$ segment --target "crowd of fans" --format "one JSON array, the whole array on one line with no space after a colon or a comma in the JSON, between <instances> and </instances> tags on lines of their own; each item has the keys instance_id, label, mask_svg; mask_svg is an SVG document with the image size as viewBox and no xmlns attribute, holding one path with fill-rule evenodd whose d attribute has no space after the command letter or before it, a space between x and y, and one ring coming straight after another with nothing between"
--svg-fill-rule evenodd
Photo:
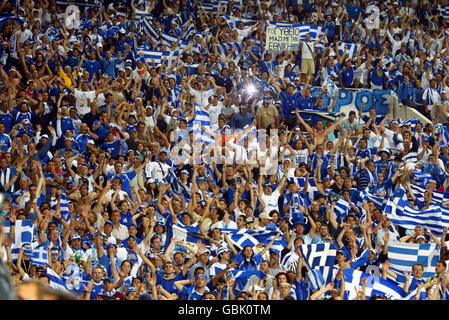
<instances>
[{"instance_id":1,"label":"crowd of fans","mask_svg":"<svg viewBox=\"0 0 449 320\"><path fill-rule=\"evenodd\" d=\"M367 1L297 1L283 0L229 2L215 13L205 10L208 1L135 0L77 4L43 0L0 3L1 30L0 67L0 183L5 195L2 214L10 235L3 234L0 253L15 288L16 299L42 299L201 300L273 300L344 299L343 270L367 248L371 250L369 262L357 269L364 271L370 265L379 266L383 278L388 274L388 242L439 242L441 254L433 279L421 279L422 266L415 265L406 289L427 288L427 299L447 299L445 232L440 239L419 227L411 231L390 223L386 214L371 201L357 202L356 195L367 188L378 197L390 197L398 186L407 188L411 206L422 210L432 204L432 190L446 191L449 179L449 150L436 126L446 123L448 96L448 40L445 18L439 14L437 1L408 0L375 2L379 10L379 24L371 28ZM355 110L330 122L301 115L302 108L331 112L339 94L327 105L322 104L328 88L321 86L328 77L341 89L384 89L396 91L400 105L414 108L431 120L414 126L400 125L405 119L392 119L392 112L378 116L375 108ZM267 20L321 26L325 32L320 39L303 39L298 52L272 52L263 48ZM309 275L299 245L331 242L338 250L331 283L316 291L309 290ZM34 265L22 247L16 259L10 252L17 220L33 220L36 230L31 248L48 248L48 266ZM277 230L285 245L284 250L272 249L273 242L240 248L221 229ZM416 200L409 186L416 172L432 174L424 202ZM184 39L189 42L176 59L159 64L138 54L142 51L175 51ZM197 120L199 110L207 111L210 125L199 129L217 141L207 145L190 125ZM140 15L148 16L155 30L178 38L172 45L161 38L151 38L141 22ZM63 293L50 288L49 267L73 289L81 284L81 289ZM229 270L260 271L265 275L251 277L240 291ZM173 234L177 227L203 236L207 243L178 241ZM350 203L345 218L335 220L334 212L335 201L343 197ZM236 42L243 46L238 55L220 53L217 45ZM338 41L356 44L360 47L352 57L339 53ZM242 22L231 28L223 15L258 21L248 27ZM417 150L418 162L405 165L402 156ZM68 7L79 9L79 21L64 13ZM180 26L194 27L194 32L186 37ZM321 40L326 44L323 50L314 48ZM312 96L311 87L321 88L319 94ZM296 178L305 178L305 186L298 185ZM356 299L365 297L362 289Z\"/></svg>"}]
</instances>

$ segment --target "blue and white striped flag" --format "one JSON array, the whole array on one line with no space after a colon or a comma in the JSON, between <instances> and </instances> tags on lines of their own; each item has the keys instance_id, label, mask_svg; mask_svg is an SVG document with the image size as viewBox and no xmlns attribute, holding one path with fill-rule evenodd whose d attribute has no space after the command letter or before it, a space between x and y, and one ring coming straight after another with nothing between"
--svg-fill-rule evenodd
<instances>
[{"instance_id":1,"label":"blue and white striped flag","mask_svg":"<svg viewBox=\"0 0 449 320\"><path fill-rule=\"evenodd\" d=\"M333 80L332 81L330 76L327 76L322 85L322 88L327 87L327 91L326 93L329 98L331 98L335 96L337 94L338 88L334 81Z\"/></svg>"},{"instance_id":2,"label":"blue and white striped flag","mask_svg":"<svg viewBox=\"0 0 449 320\"><path fill-rule=\"evenodd\" d=\"M311 291L316 291L321 289L326 283L323 277L323 275L320 269L312 269L307 273L308 279L309 287Z\"/></svg>"},{"instance_id":3,"label":"blue and white striped flag","mask_svg":"<svg viewBox=\"0 0 449 320\"><path fill-rule=\"evenodd\" d=\"M237 246L241 249L248 245L253 247L260 243L266 244L271 241L274 236L279 232L275 230L262 230L240 229L232 229L224 228L219 230L227 234L230 240L233 244ZM276 243L276 245L271 247L280 250L279 244L280 243Z\"/></svg>"},{"instance_id":4,"label":"blue and white striped flag","mask_svg":"<svg viewBox=\"0 0 449 320\"><path fill-rule=\"evenodd\" d=\"M154 41L158 42L162 39L165 45L169 45L169 46L176 42L178 40L176 36L160 31L159 31L154 27L152 22L151 20L146 18L147 17L143 17L141 21L142 31L145 34ZM178 49L182 49L185 47L189 45L189 41L184 38L180 41L178 48ZM186 34L183 36L186 37ZM191 32L191 28L189 28L190 30Z\"/></svg>"},{"instance_id":5,"label":"blue and white striped flag","mask_svg":"<svg viewBox=\"0 0 449 320\"><path fill-rule=\"evenodd\" d=\"M66 285L66 281L61 278L56 272L56 271L49 266L47 266L45 274L46 273L49 277L50 282L49 287L56 290L66 292L71 292L67 289Z\"/></svg>"},{"instance_id":6,"label":"blue and white striped flag","mask_svg":"<svg viewBox=\"0 0 449 320\"><path fill-rule=\"evenodd\" d=\"M174 173L172 168L168 168L168 174L166 178L167 182L171 184L173 192L178 195L183 194L185 201L188 202L190 198L190 193L185 186L180 183L179 180Z\"/></svg>"},{"instance_id":7,"label":"blue and white striped flag","mask_svg":"<svg viewBox=\"0 0 449 320\"><path fill-rule=\"evenodd\" d=\"M198 5L198 7L202 9L207 13L217 14L222 7L226 7L229 2L230 4L230 1L224 0L211 0L209 1L200 1ZM239 0L234 2L233 7L234 8L238 8L242 9L243 4L241 0Z\"/></svg>"},{"instance_id":8,"label":"blue and white striped flag","mask_svg":"<svg viewBox=\"0 0 449 320\"><path fill-rule=\"evenodd\" d=\"M443 137L442 141L440 143L440 147L445 146L449 147L449 131L448 127L440 123L439 122L436 126L437 132L438 135L442 135Z\"/></svg>"},{"instance_id":9,"label":"blue and white striped flag","mask_svg":"<svg viewBox=\"0 0 449 320\"><path fill-rule=\"evenodd\" d=\"M334 208L334 219L339 223L345 220L345 218L349 213L350 206L349 202L345 199L344 198L340 198L340 199L336 201Z\"/></svg>"},{"instance_id":10,"label":"blue and white striped flag","mask_svg":"<svg viewBox=\"0 0 449 320\"><path fill-rule=\"evenodd\" d=\"M444 19L448 19L449 17L449 5L438 5L438 15L444 18Z\"/></svg>"},{"instance_id":11,"label":"blue and white striped flag","mask_svg":"<svg viewBox=\"0 0 449 320\"><path fill-rule=\"evenodd\" d=\"M184 227L179 225L172 225L173 236L176 240L177 241L185 241L186 243L195 244L199 240L206 244L207 245L209 245L209 241L201 234L200 233L189 230L188 227Z\"/></svg>"},{"instance_id":12,"label":"blue and white striped flag","mask_svg":"<svg viewBox=\"0 0 449 320\"><path fill-rule=\"evenodd\" d=\"M435 205L439 205L444 202L449 200L449 192L442 192L440 191L434 190L432 191L433 199L431 203L431 204ZM424 202L424 193L426 190L425 186L420 186L416 184L411 184L411 186L414 196L415 194L416 199L421 201Z\"/></svg>"},{"instance_id":13,"label":"blue and white striped flag","mask_svg":"<svg viewBox=\"0 0 449 320\"><path fill-rule=\"evenodd\" d=\"M15 224L14 237L13 242L11 246L11 255L13 260L17 260L19 254L20 248L26 245L31 245L33 242L33 238L35 230L35 227L32 221L26 220L16 220ZM4 224L4 228L7 239L10 235L10 221L6 220Z\"/></svg>"},{"instance_id":14,"label":"blue and white striped flag","mask_svg":"<svg viewBox=\"0 0 449 320\"><path fill-rule=\"evenodd\" d=\"M214 137L211 136L207 133L202 130L201 126L211 131L209 112L199 105L195 103L195 118L188 122L188 127L193 129L194 136L196 141L200 141L207 146L215 141Z\"/></svg>"},{"instance_id":15,"label":"blue and white striped flag","mask_svg":"<svg viewBox=\"0 0 449 320\"><path fill-rule=\"evenodd\" d=\"M383 210L386 204L387 200L387 198L385 197L380 197L370 192L368 187L360 193L361 196L364 201L373 201L373 202L377 208L379 208Z\"/></svg>"},{"instance_id":16,"label":"blue and white striped flag","mask_svg":"<svg viewBox=\"0 0 449 320\"><path fill-rule=\"evenodd\" d=\"M70 220L70 213L68 205L69 200L68 199L66 194L62 189L61 191L60 211L63 220L67 222L71 221ZM52 210L56 210L57 202L57 198L51 198L50 203L50 209Z\"/></svg>"},{"instance_id":17,"label":"blue and white striped flag","mask_svg":"<svg viewBox=\"0 0 449 320\"><path fill-rule=\"evenodd\" d=\"M151 66L152 66L154 60L155 67L160 66L162 63L165 57L166 62L165 63L166 66L168 66L174 62L178 56L179 55L179 51L159 51L143 50L139 50L137 54L145 59L146 62Z\"/></svg>"},{"instance_id":18,"label":"blue and white striped flag","mask_svg":"<svg viewBox=\"0 0 449 320\"><path fill-rule=\"evenodd\" d=\"M226 22L231 29L237 29L240 22L243 22L245 28L253 26L254 24L258 22L258 20L254 20L242 18L233 17L233 16L224 15L222 18L226 20Z\"/></svg>"},{"instance_id":19,"label":"blue and white striped flag","mask_svg":"<svg viewBox=\"0 0 449 320\"><path fill-rule=\"evenodd\" d=\"M415 128L417 123L421 123L422 122L418 119L416 118L413 118L402 121L401 119L397 119L398 124L401 128L401 126L406 126L410 125L412 132L415 132Z\"/></svg>"},{"instance_id":20,"label":"blue and white striped flag","mask_svg":"<svg viewBox=\"0 0 449 320\"><path fill-rule=\"evenodd\" d=\"M309 201L313 201L315 194L319 192L314 179L313 177L309 177L308 183L309 181L309 183L307 191L307 194ZM299 187L300 192L304 189L305 185L305 177L292 177L287 179L288 181L292 181L296 183Z\"/></svg>"},{"instance_id":21,"label":"blue and white striped flag","mask_svg":"<svg viewBox=\"0 0 449 320\"><path fill-rule=\"evenodd\" d=\"M391 222L404 228L409 229L413 229L417 226L421 226L428 229L436 236L441 236L443 232L443 229L449 227L449 209L439 206L430 206L428 209L422 210L412 208L407 204L400 201L397 203L388 199L384 210Z\"/></svg>"},{"instance_id":22,"label":"blue and white striped flag","mask_svg":"<svg viewBox=\"0 0 449 320\"><path fill-rule=\"evenodd\" d=\"M8 15L6 15L0 16L0 26L2 26L9 20L16 21L21 24L23 24L26 20L23 18L10 14Z\"/></svg>"},{"instance_id":23,"label":"blue and white striped flag","mask_svg":"<svg viewBox=\"0 0 449 320\"><path fill-rule=\"evenodd\" d=\"M360 45L355 43L347 43L340 41L338 44L338 50L341 57L344 53L346 50L347 56L348 58L352 59L355 55L356 53L359 49Z\"/></svg>"},{"instance_id":24,"label":"blue and white striped flag","mask_svg":"<svg viewBox=\"0 0 449 320\"><path fill-rule=\"evenodd\" d=\"M244 289L249 278L255 275L262 280L263 280L266 275L265 273L259 270L255 270L250 271L246 270L231 270L227 273L232 276L230 277L236 281L236 288L241 291L244 290Z\"/></svg>"},{"instance_id":25,"label":"blue and white striped flag","mask_svg":"<svg viewBox=\"0 0 449 320\"><path fill-rule=\"evenodd\" d=\"M31 250L30 251L29 255L30 257L30 261L31 263L39 266L43 266L48 265L48 247L46 246L40 246L36 248Z\"/></svg>"},{"instance_id":26,"label":"blue and white striped flag","mask_svg":"<svg viewBox=\"0 0 449 320\"><path fill-rule=\"evenodd\" d=\"M242 44L241 43L233 42L230 42L226 43L221 43L217 44L217 51L223 56L227 56L230 49L232 52L232 56L233 58L237 58L237 57L243 48Z\"/></svg>"},{"instance_id":27,"label":"blue and white striped flag","mask_svg":"<svg viewBox=\"0 0 449 320\"><path fill-rule=\"evenodd\" d=\"M426 243L418 244L414 243L390 242L388 245L388 258L391 263L390 270L402 276L405 270L406 271L411 274L412 272L412 266L417 263L423 264L424 269L424 273L422 277L426 279L434 275L435 273L435 267L440 255L439 245L436 243Z\"/></svg>"},{"instance_id":28,"label":"blue and white striped flag","mask_svg":"<svg viewBox=\"0 0 449 320\"><path fill-rule=\"evenodd\" d=\"M407 161L407 163L416 163L418 160L418 152L416 151L412 151L410 152L409 152L405 155L402 158L403 161Z\"/></svg>"},{"instance_id":29,"label":"blue and white striped flag","mask_svg":"<svg viewBox=\"0 0 449 320\"><path fill-rule=\"evenodd\" d=\"M357 295L356 289L361 287L361 281L363 278L367 278L365 290L366 299L369 300L371 296L376 295L384 295L392 300L411 300L415 297L406 292L399 286L393 282L370 274L348 268L343 270L343 275L345 282L345 300L353 300Z\"/></svg>"},{"instance_id":30,"label":"blue and white striped flag","mask_svg":"<svg viewBox=\"0 0 449 320\"><path fill-rule=\"evenodd\" d=\"M334 245L330 243L320 243L316 244L302 244L299 248L305 260L308 270L319 269L321 272L326 284L330 282L332 277L332 270L335 263L336 253L336 249Z\"/></svg>"},{"instance_id":31,"label":"blue and white striped flag","mask_svg":"<svg viewBox=\"0 0 449 320\"><path fill-rule=\"evenodd\" d=\"M430 173L423 173L419 171L416 170L412 173L414 177L414 185L415 183L417 187L418 186L422 188L428 185L430 181L434 179Z\"/></svg>"}]
</instances>

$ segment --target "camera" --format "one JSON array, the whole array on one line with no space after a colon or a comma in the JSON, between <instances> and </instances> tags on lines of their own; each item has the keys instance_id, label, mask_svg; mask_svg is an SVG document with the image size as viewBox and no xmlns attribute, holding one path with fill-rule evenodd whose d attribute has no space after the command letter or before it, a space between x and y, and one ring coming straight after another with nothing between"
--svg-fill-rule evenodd
<instances>
[{"instance_id":1,"label":"camera","mask_svg":"<svg viewBox=\"0 0 449 320\"><path fill-rule=\"evenodd\" d=\"M328 196L328 200L331 202L335 202L339 200L340 198L341 200L341 196L335 193L330 193Z\"/></svg>"}]
</instances>

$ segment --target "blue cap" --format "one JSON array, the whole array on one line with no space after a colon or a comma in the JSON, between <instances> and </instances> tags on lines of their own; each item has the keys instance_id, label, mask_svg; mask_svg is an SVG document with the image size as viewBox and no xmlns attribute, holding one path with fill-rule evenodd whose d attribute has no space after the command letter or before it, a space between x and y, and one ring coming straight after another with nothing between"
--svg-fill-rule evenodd
<instances>
[{"instance_id":1,"label":"blue cap","mask_svg":"<svg viewBox=\"0 0 449 320\"><path fill-rule=\"evenodd\" d=\"M138 241L137 237L133 235L129 235L128 239L129 241L129 238L133 238L137 241Z\"/></svg>"},{"instance_id":2,"label":"blue cap","mask_svg":"<svg viewBox=\"0 0 449 320\"><path fill-rule=\"evenodd\" d=\"M133 287L132 287L128 288L128 290L126 292L125 296L129 294L128 293L132 292L136 292L136 289Z\"/></svg>"},{"instance_id":3,"label":"blue cap","mask_svg":"<svg viewBox=\"0 0 449 320\"><path fill-rule=\"evenodd\" d=\"M109 225L113 226L113 222L109 220L104 223L106 225L107 224L111 224Z\"/></svg>"},{"instance_id":4,"label":"blue cap","mask_svg":"<svg viewBox=\"0 0 449 320\"><path fill-rule=\"evenodd\" d=\"M206 275L202 273L201 273L199 274L198 274L195 280L196 280L201 277L202 277L207 281Z\"/></svg>"},{"instance_id":5,"label":"blue cap","mask_svg":"<svg viewBox=\"0 0 449 320\"><path fill-rule=\"evenodd\" d=\"M114 283L114 279L111 277L106 277L105 276L104 281L108 281Z\"/></svg>"}]
</instances>

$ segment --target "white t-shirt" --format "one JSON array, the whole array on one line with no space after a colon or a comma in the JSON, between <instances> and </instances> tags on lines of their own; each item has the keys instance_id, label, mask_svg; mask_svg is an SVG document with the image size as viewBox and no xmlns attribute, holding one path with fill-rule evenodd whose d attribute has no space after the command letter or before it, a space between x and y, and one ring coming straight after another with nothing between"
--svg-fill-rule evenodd
<instances>
[{"instance_id":1,"label":"white t-shirt","mask_svg":"<svg viewBox=\"0 0 449 320\"><path fill-rule=\"evenodd\" d=\"M155 161L151 162L146 165L145 170L146 178L150 178L162 180L163 179L167 176L169 168L171 168L168 164Z\"/></svg>"},{"instance_id":2,"label":"white t-shirt","mask_svg":"<svg viewBox=\"0 0 449 320\"><path fill-rule=\"evenodd\" d=\"M266 195L264 192L261 196L261 197L265 204L264 212L268 213L272 210L279 210L278 205L278 200L280 196L279 190L277 189L274 191L273 191L271 195Z\"/></svg>"},{"instance_id":3,"label":"white t-shirt","mask_svg":"<svg viewBox=\"0 0 449 320\"><path fill-rule=\"evenodd\" d=\"M81 117L90 112L91 110L90 105L89 107L90 102L94 100L96 97L95 91L81 91L77 89L75 89L75 93L74 95L76 99L76 109L79 116Z\"/></svg>"},{"instance_id":4,"label":"white t-shirt","mask_svg":"<svg viewBox=\"0 0 449 320\"><path fill-rule=\"evenodd\" d=\"M304 41L302 47L302 58L305 59L313 59L314 44L312 42L308 42Z\"/></svg>"}]
</instances>

